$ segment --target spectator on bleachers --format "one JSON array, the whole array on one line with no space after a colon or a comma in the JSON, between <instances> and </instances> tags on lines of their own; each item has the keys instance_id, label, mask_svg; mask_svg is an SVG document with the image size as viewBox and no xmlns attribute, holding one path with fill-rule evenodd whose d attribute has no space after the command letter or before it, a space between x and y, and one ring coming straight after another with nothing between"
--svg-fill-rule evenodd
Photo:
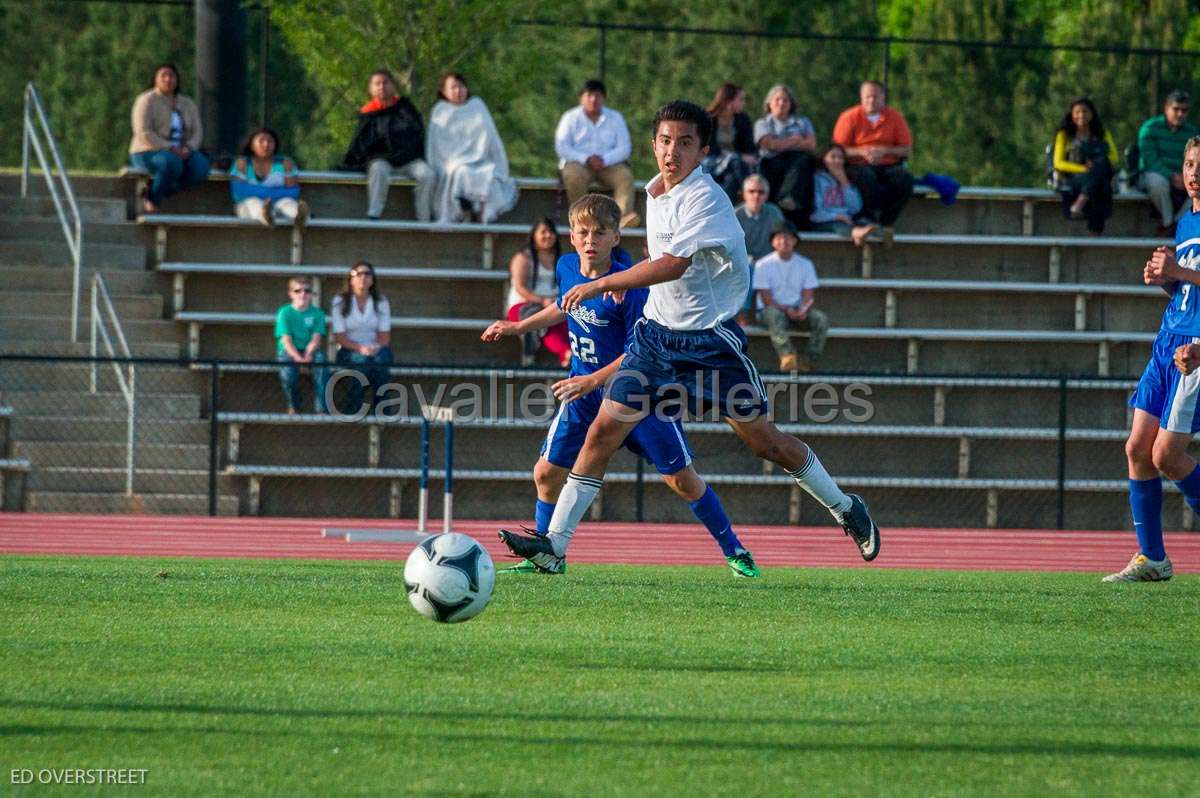
<instances>
[{"instance_id":1,"label":"spectator on bleachers","mask_svg":"<svg viewBox=\"0 0 1200 798\"><path fill-rule=\"evenodd\" d=\"M739 86L729 82L721 84L707 110L713 121L712 132L708 141L709 151L702 164L704 168L725 191L733 203L737 204L742 183L758 164L757 150L754 140L753 123L745 111L745 91Z\"/></svg>"},{"instance_id":2,"label":"spectator on bleachers","mask_svg":"<svg viewBox=\"0 0 1200 798\"><path fill-rule=\"evenodd\" d=\"M641 222L635 206L634 177L628 163L632 148L628 127L622 115L606 105L606 86L601 80L592 79L585 82L580 91L578 105L563 113L555 131L555 149L559 159L559 167L569 206L589 191L593 182L611 190L621 212L621 227L637 227Z\"/></svg>"},{"instance_id":3,"label":"spectator on bleachers","mask_svg":"<svg viewBox=\"0 0 1200 798\"><path fill-rule=\"evenodd\" d=\"M814 129L809 118L797 114L795 96L788 86L778 84L770 89L763 103L763 117L755 122L753 134L760 158L759 169L771 187L770 199L796 224L807 227L812 195L812 178L816 140Z\"/></svg>"},{"instance_id":4,"label":"spectator on bleachers","mask_svg":"<svg viewBox=\"0 0 1200 798\"><path fill-rule=\"evenodd\" d=\"M200 150L203 132L198 108L193 100L178 91L179 73L173 64L161 64L154 70L151 87L136 98L131 112L132 136L129 150L132 166L148 171L152 182L142 197L142 210L147 213L155 213L167 197L185 188L206 182L209 172L209 160Z\"/></svg>"},{"instance_id":5,"label":"spectator on bleachers","mask_svg":"<svg viewBox=\"0 0 1200 798\"><path fill-rule=\"evenodd\" d=\"M842 112L835 125L832 140L843 147L849 164L847 173L861 195L866 216L884 227L885 242L891 243L896 221L911 196L914 180L904 163L911 153L913 142L906 120L899 110L886 105L886 89L880 82L869 80L860 84L860 103Z\"/></svg>"},{"instance_id":6,"label":"spectator on bleachers","mask_svg":"<svg viewBox=\"0 0 1200 798\"><path fill-rule=\"evenodd\" d=\"M480 98L471 96L465 78L457 73L446 73L439 82L439 101L432 108L426 142L426 160L438 175L434 196L434 216L438 222L449 223L472 219L485 223L492 221L516 205L518 187L510 175L506 152L488 108Z\"/></svg>"},{"instance_id":7,"label":"spectator on bleachers","mask_svg":"<svg viewBox=\"0 0 1200 798\"><path fill-rule=\"evenodd\" d=\"M1111 134L1105 129L1093 102L1082 96L1072 101L1056 132L1053 149L1053 167L1058 179L1058 188L1063 198L1064 215L1072 219L1086 218L1088 230L1094 235L1102 235L1106 220L1113 214L1112 185L1113 170L1118 158L1116 146Z\"/></svg>"},{"instance_id":8,"label":"spectator on bleachers","mask_svg":"<svg viewBox=\"0 0 1200 798\"><path fill-rule=\"evenodd\" d=\"M858 190L850 180L846 171L846 155L843 147L835 143L826 148L820 159L821 164L814 176L814 187L813 210L811 217L814 231L831 232L850 237L856 246L861 246L866 238L877 227L871 220L862 215L863 203Z\"/></svg>"},{"instance_id":9,"label":"spectator on bleachers","mask_svg":"<svg viewBox=\"0 0 1200 798\"><path fill-rule=\"evenodd\" d=\"M358 261L351 266L344 290L333 299L330 313L334 337L338 347L336 362L339 366L359 371L366 379L375 395L376 403L380 400L380 391L387 382L393 357L390 347L391 329L390 305L386 297L381 295L376 284L374 266L366 261ZM364 387L358 379L345 379L349 389L343 413L353 416L358 413L364 402Z\"/></svg>"},{"instance_id":10,"label":"spectator on bleachers","mask_svg":"<svg viewBox=\"0 0 1200 798\"><path fill-rule=\"evenodd\" d=\"M794 227L787 223L772 235L773 252L757 262L752 283L757 295L760 320L767 329L772 343L780 359L780 370L787 372L809 372L823 353L829 324L826 314L814 307L815 291L819 284L813 261L794 252L798 239ZM789 333L796 329L809 331L805 358L798 355Z\"/></svg>"},{"instance_id":11,"label":"spectator on bleachers","mask_svg":"<svg viewBox=\"0 0 1200 798\"><path fill-rule=\"evenodd\" d=\"M368 90L371 99L360 108L358 127L337 170L367 172L368 218L379 219L383 215L392 176L415 180L414 198L416 219L428 222L432 217L432 201L436 174L423 158L426 149L424 125L420 112L407 97L399 94L392 74L387 69L378 69L370 75Z\"/></svg>"},{"instance_id":12,"label":"spectator on bleachers","mask_svg":"<svg viewBox=\"0 0 1200 798\"><path fill-rule=\"evenodd\" d=\"M1185 144L1192 137L1200 134L1200 129L1187 121L1191 98L1185 91L1176 90L1169 93L1163 107L1163 113L1147 120L1141 125L1137 137L1139 156L1139 186L1146 192L1160 219L1159 234L1167 234L1183 214L1188 197L1182 179L1182 163Z\"/></svg>"},{"instance_id":13,"label":"spectator on bleachers","mask_svg":"<svg viewBox=\"0 0 1200 798\"><path fill-rule=\"evenodd\" d=\"M291 222L301 226L307 221L309 210L307 203L299 199L300 191L297 166L293 160L279 153L279 137L271 128L261 127L248 136L240 155L230 168L230 189L238 218L257 220L270 227L277 222Z\"/></svg>"},{"instance_id":14,"label":"spectator on bleachers","mask_svg":"<svg viewBox=\"0 0 1200 798\"><path fill-rule=\"evenodd\" d=\"M510 287L507 299L506 316L509 321L518 322L557 302L558 292L556 266L562 251L554 219L543 217L535 221L531 229L527 248L515 253L510 262ZM528 333L522 336L522 361L530 361L543 346L557 358L561 365L568 365L571 357L566 321L538 333Z\"/></svg>"},{"instance_id":15,"label":"spectator on bleachers","mask_svg":"<svg viewBox=\"0 0 1200 798\"><path fill-rule=\"evenodd\" d=\"M760 175L752 174L744 179L741 192L744 202L735 209L736 216L743 230L751 269L751 285L756 261L772 252L771 239L775 231L785 224L784 216L777 206L767 200L770 188L768 181ZM740 323L745 327L754 317L754 290L751 286L738 317Z\"/></svg>"},{"instance_id":16,"label":"spectator on bleachers","mask_svg":"<svg viewBox=\"0 0 1200 798\"><path fill-rule=\"evenodd\" d=\"M326 412L325 395L328 373L323 365L326 359L322 344L327 333L326 315L321 308L312 304L313 287L310 277L291 278L288 283L289 302L279 308L276 315L275 334L277 345L277 359L281 364L279 375L289 416L300 412L303 403L298 383L300 365L310 365L314 386L314 411L319 414Z\"/></svg>"}]
</instances>

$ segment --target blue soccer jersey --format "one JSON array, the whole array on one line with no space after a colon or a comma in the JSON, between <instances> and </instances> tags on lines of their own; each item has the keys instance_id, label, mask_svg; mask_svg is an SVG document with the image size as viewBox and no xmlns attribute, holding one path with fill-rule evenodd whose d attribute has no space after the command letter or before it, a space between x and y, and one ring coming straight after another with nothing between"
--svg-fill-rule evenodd
<instances>
[{"instance_id":1,"label":"blue soccer jersey","mask_svg":"<svg viewBox=\"0 0 1200 798\"><path fill-rule=\"evenodd\" d=\"M627 342L637 321L641 318L648 295L647 288L629 290L621 302L600 296L589 299L572 309L567 320L572 356L570 371L571 376L587 375L598 371L624 354ZM556 268L560 297L574 286L592 280L581 273L579 255L572 253L559 258ZM613 251L612 274L631 268L630 258L622 249Z\"/></svg>"},{"instance_id":2,"label":"blue soccer jersey","mask_svg":"<svg viewBox=\"0 0 1200 798\"><path fill-rule=\"evenodd\" d=\"M1163 316L1161 330L1170 334L1195 337L1200 335L1200 315L1197 311L1197 306L1200 301L1200 286L1180 281L1174 285L1171 299ZM1194 270L1200 269L1200 213L1191 210L1190 206L1177 225L1175 252L1176 261L1181 267Z\"/></svg>"}]
</instances>

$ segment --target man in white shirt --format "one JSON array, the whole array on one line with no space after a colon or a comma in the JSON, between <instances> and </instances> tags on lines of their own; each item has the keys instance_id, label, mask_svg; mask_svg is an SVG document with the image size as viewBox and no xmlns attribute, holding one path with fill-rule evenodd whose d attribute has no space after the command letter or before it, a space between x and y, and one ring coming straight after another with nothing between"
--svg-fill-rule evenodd
<instances>
[{"instance_id":1,"label":"man in white shirt","mask_svg":"<svg viewBox=\"0 0 1200 798\"><path fill-rule=\"evenodd\" d=\"M588 192L591 185L597 183L611 190L621 212L621 226L625 228L640 226L641 220L635 209L633 178L628 162L632 146L627 125L621 114L605 105L606 89L602 81L593 79L586 82L581 90L579 105L563 114L556 129L555 146L562 178L570 205Z\"/></svg>"},{"instance_id":2,"label":"man in white shirt","mask_svg":"<svg viewBox=\"0 0 1200 798\"><path fill-rule=\"evenodd\" d=\"M756 261L753 279L753 287L757 295L760 319L769 332L771 341L780 359L780 370L787 372L808 372L823 352L829 324L826 314L814 307L815 289L820 285L812 260L794 253L798 239L793 227L787 222L772 235L771 241L774 252ZM810 333L806 350L806 359L799 358L789 335L792 329L806 330Z\"/></svg>"},{"instance_id":3,"label":"man in white shirt","mask_svg":"<svg viewBox=\"0 0 1200 798\"><path fill-rule=\"evenodd\" d=\"M547 535L537 537L501 529L500 538L512 553L549 570L560 570L571 536L601 488L609 460L635 426L652 411L670 418L685 403L696 414L716 409L750 451L783 467L796 482L827 508L868 562L878 555L880 534L862 498L841 491L808 445L778 429L767 413L766 391L747 352L746 337L734 319L749 288L749 268L743 233L727 195L700 167L712 125L708 112L691 102L676 101L661 107L655 116L653 146L660 173L647 184L647 238L649 258L628 269L576 285L564 293L559 304L567 314L589 298L610 293L618 295L636 287L650 287L644 315L628 341L622 366L607 387L606 397L556 503Z\"/></svg>"}]
</instances>

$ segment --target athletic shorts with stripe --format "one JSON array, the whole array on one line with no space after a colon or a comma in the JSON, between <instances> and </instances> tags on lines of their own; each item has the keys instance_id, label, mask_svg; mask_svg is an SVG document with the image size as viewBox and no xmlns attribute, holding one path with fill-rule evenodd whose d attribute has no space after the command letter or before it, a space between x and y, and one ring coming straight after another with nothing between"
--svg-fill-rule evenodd
<instances>
[{"instance_id":1,"label":"athletic shorts with stripe","mask_svg":"<svg viewBox=\"0 0 1200 798\"><path fill-rule=\"evenodd\" d=\"M680 400L680 386L686 394L689 410L697 416L714 407L722 416L748 420L767 411L766 390L755 366L747 352L747 340L740 326L732 318L710 329L689 331L671 330L645 317L638 322L619 371L610 384L608 398L638 411L655 409L662 404Z\"/></svg>"},{"instance_id":2,"label":"athletic shorts with stripe","mask_svg":"<svg viewBox=\"0 0 1200 798\"><path fill-rule=\"evenodd\" d=\"M651 414L638 423L624 442L624 446L638 456L648 459L660 474L669 475L679 472L691 464L694 456L688 444L680 420L669 421ZM571 402L561 404L552 422L539 454L557 467L571 469L584 444L589 427L599 413L603 397L603 390L597 390Z\"/></svg>"},{"instance_id":3,"label":"athletic shorts with stripe","mask_svg":"<svg viewBox=\"0 0 1200 798\"><path fill-rule=\"evenodd\" d=\"M1200 397L1200 369L1185 377L1178 370L1173 361L1175 349L1185 344L1200 342L1200 338L1160 331L1155 339L1151 357L1129 401L1131 407L1145 411L1160 420L1160 427L1171 432L1194 434L1200 430L1200 415L1197 411L1197 404Z\"/></svg>"}]
</instances>

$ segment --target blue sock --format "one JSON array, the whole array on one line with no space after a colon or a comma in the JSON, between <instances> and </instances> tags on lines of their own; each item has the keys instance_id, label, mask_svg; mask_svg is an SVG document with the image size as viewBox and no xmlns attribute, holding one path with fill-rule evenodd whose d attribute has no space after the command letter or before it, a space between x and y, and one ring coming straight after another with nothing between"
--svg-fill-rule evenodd
<instances>
[{"instance_id":1,"label":"blue sock","mask_svg":"<svg viewBox=\"0 0 1200 798\"><path fill-rule=\"evenodd\" d=\"M535 528L538 535L545 535L548 531L555 504L546 502L537 499L535 509Z\"/></svg>"},{"instance_id":2,"label":"blue sock","mask_svg":"<svg viewBox=\"0 0 1200 798\"><path fill-rule=\"evenodd\" d=\"M1130 492L1130 504L1140 551L1147 558L1158 561L1165 557L1161 516L1163 500L1161 479L1156 477L1148 480L1129 480Z\"/></svg>"},{"instance_id":3,"label":"blue sock","mask_svg":"<svg viewBox=\"0 0 1200 798\"><path fill-rule=\"evenodd\" d=\"M1188 505L1195 511L1200 512L1200 464L1198 464L1192 472L1182 480L1175 482L1175 484L1183 495Z\"/></svg>"},{"instance_id":4,"label":"blue sock","mask_svg":"<svg viewBox=\"0 0 1200 798\"><path fill-rule=\"evenodd\" d=\"M710 485L706 491L698 500L688 503L691 509L699 521L705 526L716 541L726 557L733 556L738 550L743 548L733 529L730 521L718 497Z\"/></svg>"}]
</instances>

